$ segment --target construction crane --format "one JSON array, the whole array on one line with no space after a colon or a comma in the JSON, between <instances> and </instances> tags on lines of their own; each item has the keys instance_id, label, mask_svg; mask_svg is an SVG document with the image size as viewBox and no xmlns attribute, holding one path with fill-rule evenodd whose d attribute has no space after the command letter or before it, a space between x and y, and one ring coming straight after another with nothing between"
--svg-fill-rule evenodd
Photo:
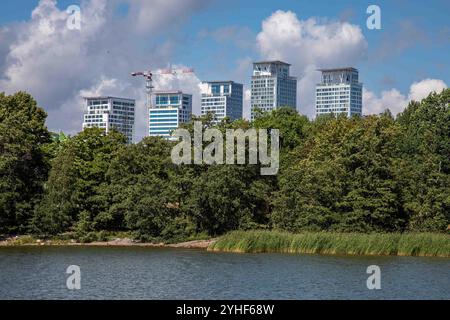
<instances>
[{"instance_id":1,"label":"construction crane","mask_svg":"<svg viewBox=\"0 0 450 320\"><path fill-rule=\"evenodd\" d=\"M163 69L156 72L150 71L152 70L146 71L134 72L130 74L134 77L139 76L144 77L146 82L145 86L146 88L146 105L149 110L151 108L152 98L153 88L154 90L153 81L153 77L156 76L174 75L183 74L194 73L194 70L191 68L175 69L169 68L167 69Z\"/></svg>"}]
</instances>

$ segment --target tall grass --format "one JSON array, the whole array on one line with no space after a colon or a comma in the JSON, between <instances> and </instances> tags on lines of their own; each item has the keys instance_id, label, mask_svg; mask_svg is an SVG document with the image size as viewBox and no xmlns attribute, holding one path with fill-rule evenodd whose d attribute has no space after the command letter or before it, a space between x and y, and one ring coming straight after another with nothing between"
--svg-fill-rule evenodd
<instances>
[{"instance_id":1,"label":"tall grass","mask_svg":"<svg viewBox=\"0 0 450 320\"><path fill-rule=\"evenodd\" d=\"M234 231L223 236L209 246L208 250L213 251L239 252L246 253L272 253L276 252L281 253L339 254L346 255L386 255L450 257L450 235L429 233L398 233L376 234L348 233L311 232L295 234L277 231Z\"/></svg>"}]
</instances>

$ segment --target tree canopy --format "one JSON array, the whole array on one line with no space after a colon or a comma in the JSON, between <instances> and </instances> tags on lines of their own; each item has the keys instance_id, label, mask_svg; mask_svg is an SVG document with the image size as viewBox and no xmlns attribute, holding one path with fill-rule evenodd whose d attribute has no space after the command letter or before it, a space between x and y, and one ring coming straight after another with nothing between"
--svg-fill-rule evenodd
<instances>
[{"instance_id":1,"label":"tree canopy","mask_svg":"<svg viewBox=\"0 0 450 320\"><path fill-rule=\"evenodd\" d=\"M281 162L278 176L261 176L259 165L242 164L176 165L171 161L171 151L177 142L149 136L136 144L127 144L124 136L115 130L106 135L103 130L95 128L87 129L77 135L51 134L45 126L46 114L27 93L21 92L11 96L0 93L0 234L32 232L41 235L53 235L70 232L87 239L93 234L104 231L125 231L133 233L136 238L148 241L179 241L201 235L214 236L236 229L278 229L292 231L392 232L421 231L445 232L450 222L450 88L440 93L433 93L421 101L413 101L395 118L388 112L364 117L324 116L311 121L290 108L281 108L269 113L260 113L253 123L245 120L231 121L226 119L217 125L213 124L211 115L193 118L204 123L204 128L214 127L220 130L260 128L280 130ZM193 122L183 125L192 134Z\"/></svg>"}]
</instances>

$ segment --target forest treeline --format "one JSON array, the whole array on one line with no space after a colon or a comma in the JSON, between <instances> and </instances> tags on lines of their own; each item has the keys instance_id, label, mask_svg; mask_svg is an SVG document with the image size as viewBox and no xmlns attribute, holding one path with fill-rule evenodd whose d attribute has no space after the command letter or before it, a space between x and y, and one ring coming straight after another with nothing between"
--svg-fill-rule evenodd
<instances>
[{"instance_id":1,"label":"forest treeline","mask_svg":"<svg viewBox=\"0 0 450 320\"><path fill-rule=\"evenodd\" d=\"M46 114L29 94L22 92L11 95L0 94L0 234L8 235L29 233L48 237L68 233L74 234L81 239L93 239L98 233L125 231L144 241L176 241L201 236L217 236L232 230L273 229L289 231L390 232L425 231L444 233L450 223L450 88L438 93L433 93L420 102L411 102L403 112L394 118L389 111L366 117L324 116L312 121L287 107L260 115L252 124L245 120L225 121L217 125L218 129L276 128L280 130L280 168L277 176L261 176L259 165L174 165L171 160L171 151L176 142L148 136L137 144L126 144L126 138L116 131L104 136L102 129L87 129L73 137L51 134L46 127ZM205 128L212 126L210 117L201 117ZM193 124L189 123L185 127L192 131Z\"/></svg>"}]
</instances>

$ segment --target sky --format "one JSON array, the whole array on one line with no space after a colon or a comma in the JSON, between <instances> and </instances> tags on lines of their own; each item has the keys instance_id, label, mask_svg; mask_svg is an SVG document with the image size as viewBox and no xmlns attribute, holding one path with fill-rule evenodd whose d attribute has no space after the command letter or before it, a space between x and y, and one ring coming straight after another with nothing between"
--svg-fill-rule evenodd
<instances>
[{"instance_id":1,"label":"sky","mask_svg":"<svg viewBox=\"0 0 450 320\"><path fill-rule=\"evenodd\" d=\"M200 114L200 82L211 80L233 80L245 84L244 116L249 117L250 101L249 87L253 61L264 59L280 59L291 64L291 74L298 78L297 110L310 118L314 118L314 88L320 77L319 68L338 67L357 67L360 72L360 81L364 83L363 98L363 114L377 114L388 108L395 114L401 112L410 100L420 100L433 91L440 91L450 85L450 23L448 18L450 0L392 0L384 1L340 0L303 1L299 0L230 0L224 1L210 0L1 0L0 5L0 92L11 94L20 90L31 93L48 114L47 124L50 130L75 134L81 130L83 115L83 96L96 95L111 95L136 99L137 105L134 141L139 141L146 133L145 91L143 80L130 77L130 72L171 67L191 67L196 73L155 78L155 89L180 89L194 95L194 114ZM66 26L70 15L65 11L71 4L81 7L81 28L73 31ZM369 5L378 5L381 11L381 29L367 29L366 21L370 15L366 12Z\"/></svg>"}]
</instances>

